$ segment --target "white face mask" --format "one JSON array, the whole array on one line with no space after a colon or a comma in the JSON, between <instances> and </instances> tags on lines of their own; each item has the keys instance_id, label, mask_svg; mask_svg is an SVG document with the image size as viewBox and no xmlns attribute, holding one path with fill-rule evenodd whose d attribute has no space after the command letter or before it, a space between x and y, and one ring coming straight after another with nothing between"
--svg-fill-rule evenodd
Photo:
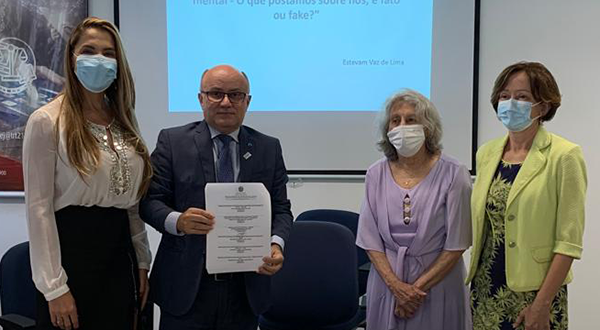
<instances>
[{"instance_id":1,"label":"white face mask","mask_svg":"<svg viewBox=\"0 0 600 330\"><path fill-rule=\"evenodd\" d=\"M387 135L391 143L396 149L399 155L405 157L412 157L420 150L425 140L425 136L423 128L423 125L417 124L415 125L401 125L396 127L387 133Z\"/></svg>"}]
</instances>

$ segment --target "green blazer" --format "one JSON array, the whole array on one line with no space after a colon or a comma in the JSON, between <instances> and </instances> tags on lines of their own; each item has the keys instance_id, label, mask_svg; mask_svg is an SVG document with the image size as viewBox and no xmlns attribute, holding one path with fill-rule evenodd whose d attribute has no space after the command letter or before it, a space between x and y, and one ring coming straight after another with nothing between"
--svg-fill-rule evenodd
<instances>
[{"instance_id":1,"label":"green blazer","mask_svg":"<svg viewBox=\"0 0 600 330\"><path fill-rule=\"evenodd\" d=\"M507 284L510 289L518 292L539 290L555 253L579 259L582 253L582 241L584 226L584 214L587 179L585 164L580 147L540 127L535 137L531 148L513 184L508 197L505 216L505 236L506 274ZM476 178L473 189L471 202L473 229L473 246L471 252L470 267L467 283L472 280L477 269L482 250L484 221L490 221L485 218L487 194L503 153L508 136L488 142L479 148L476 158ZM564 284L572 282L572 274L570 270Z\"/></svg>"}]
</instances>

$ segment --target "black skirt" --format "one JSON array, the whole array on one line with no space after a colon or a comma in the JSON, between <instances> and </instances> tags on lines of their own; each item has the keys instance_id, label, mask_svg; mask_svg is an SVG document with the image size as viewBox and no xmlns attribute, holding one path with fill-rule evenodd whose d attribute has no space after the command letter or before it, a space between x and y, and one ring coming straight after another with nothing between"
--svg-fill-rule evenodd
<instances>
[{"instance_id":1,"label":"black skirt","mask_svg":"<svg viewBox=\"0 0 600 330\"><path fill-rule=\"evenodd\" d=\"M127 210L114 208L70 206L55 212L61 251L61 263L68 277L67 283L71 292L74 297L78 315L80 330L102 329L134 329L134 320L138 314L138 300L139 274L137 261L131 239ZM52 326L47 302L42 294L38 291L37 304L37 329L59 329Z\"/></svg>"}]
</instances>

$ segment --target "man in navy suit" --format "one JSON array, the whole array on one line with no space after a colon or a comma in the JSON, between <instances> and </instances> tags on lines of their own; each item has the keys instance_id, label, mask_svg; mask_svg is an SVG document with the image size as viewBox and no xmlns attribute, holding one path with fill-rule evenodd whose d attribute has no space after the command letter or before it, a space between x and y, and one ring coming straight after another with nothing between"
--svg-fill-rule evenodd
<instances>
[{"instance_id":1,"label":"man in navy suit","mask_svg":"<svg viewBox=\"0 0 600 330\"><path fill-rule=\"evenodd\" d=\"M204 120L179 127L162 130L159 135L156 148L152 155L154 174L148 193L140 203L140 213L143 220L163 234L150 276L151 300L161 307L160 329L257 329L258 315L268 310L270 295L270 277L282 268L283 260L283 248L290 231L293 219L286 190L287 176L279 141L242 124L251 99L248 77L231 66L221 65L204 72L198 97L203 110ZM205 209L204 189L207 182L262 182L271 195L272 221L271 255L263 258L264 264L255 272L208 275L205 265L206 235L213 227L215 220L210 211Z\"/></svg>"}]
</instances>

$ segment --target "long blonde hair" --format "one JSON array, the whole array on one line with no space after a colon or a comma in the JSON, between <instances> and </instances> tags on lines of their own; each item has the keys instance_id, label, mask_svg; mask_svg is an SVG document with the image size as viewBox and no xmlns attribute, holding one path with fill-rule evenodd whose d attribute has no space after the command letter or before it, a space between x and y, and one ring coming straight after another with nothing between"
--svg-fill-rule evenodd
<instances>
[{"instance_id":1,"label":"long blonde hair","mask_svg":"<svg viewBox=\"0 0 600 330\"><path fill-rule=\"evenodd\" d=\"M100 159L100 149L95 138L87 128L86 120L83 111L85 98L83 88L75 74L74 49L84 32L91 28L103 30L112 36L115 46L116 57L118 70L116 79L105 92L108 105L115 117L115 121L123 130L124 139L127 144L133 146L136 153L142 157L144 165L143 178L138 193L138 197L143 196L148 189L152 175L152 168L147 147L142 139L134 112L135 104L135 91L133 78L126 58L119 34L115 26L108 21L93 17L89 17L83 20L73 31L70 37L65 51L64 68L66 82L62 93L63 97L59 118L64 120L65 134L67 153L70 164L77 170L82 178L92 175L97 169ZM60 137L58 130L60 124L56 124L56 130L57 142Z\"/></svg>"}]
</instances>

